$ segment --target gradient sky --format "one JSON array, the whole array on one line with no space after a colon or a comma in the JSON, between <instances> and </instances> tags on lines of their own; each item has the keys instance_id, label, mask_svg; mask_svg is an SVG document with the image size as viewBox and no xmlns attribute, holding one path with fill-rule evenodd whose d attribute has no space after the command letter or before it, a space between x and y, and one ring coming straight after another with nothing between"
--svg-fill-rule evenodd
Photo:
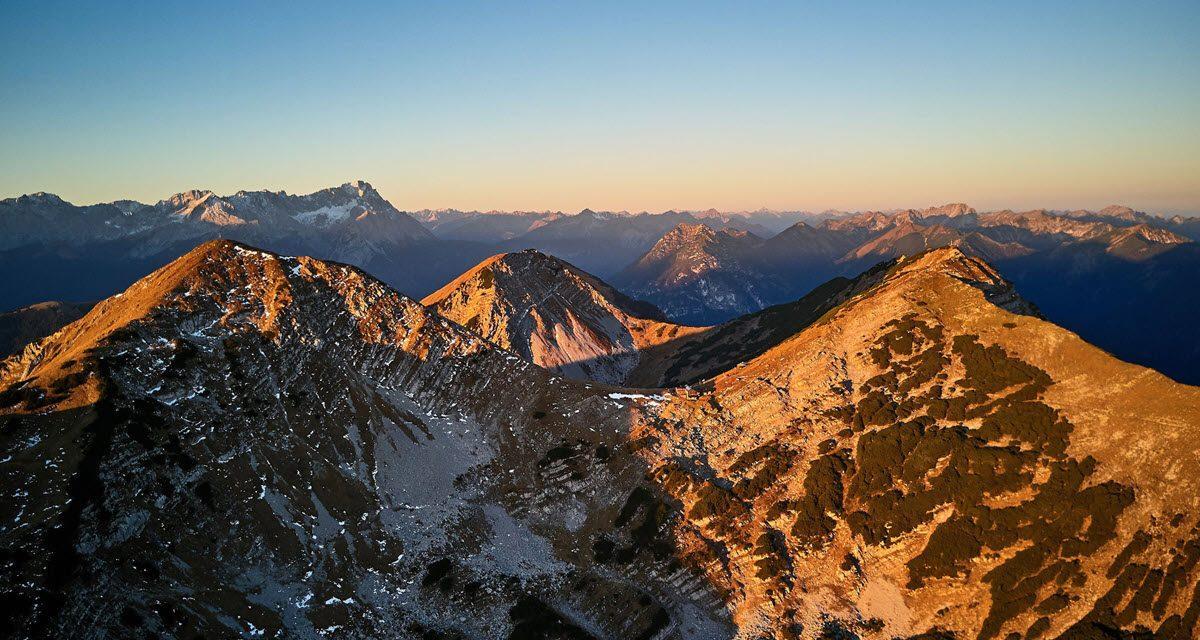
<instances>
[{"instance_id":1,"label":"gradient sky","mask_svg":"<svg viewBox=\"0 0 1200 640\"><path fill-rule=\"evenodd\" d=\"M58 3L5 0L0 6L0 197L48 190L80 204L129 197L151 202L191 187L225 192L262 188L305 192L359 178L370 181L399 208L529 209L896 208L963 200L981 208L1094 208L1117 202L1152 211L1200 211L1200 2L659 3L467 3L357 4L343 3Z\"/></svg>"}]
</instances>

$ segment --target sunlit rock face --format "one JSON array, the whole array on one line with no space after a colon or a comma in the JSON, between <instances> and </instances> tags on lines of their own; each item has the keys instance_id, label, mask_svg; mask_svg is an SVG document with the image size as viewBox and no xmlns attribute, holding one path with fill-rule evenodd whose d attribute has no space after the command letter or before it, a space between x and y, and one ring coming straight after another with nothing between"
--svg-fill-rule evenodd
<instances>
[{"instance_id":1,"label":"sunlit rock face","mask_svg":"<svg viewBox=\"0 0 1200 640\"><path fill-rule=\"evenodd\" d=\"M440 314L533 363L571 378L618 385L627 382L639 367L646 367L653 347L679 341L701 330L668 323L660 310L650 304L630 299L591 275L564 262L533 250L492 256L422 301Z\"/></svg>"},{"instance_id":2,"label":"sunlit rock face","mask_svg":"<svg viewBox=\"0 0 1200 640\"><path fill-rule=\"evenodd\" d=\"M847 289L799 330L684 388L634 391L558 377L350 267L217 242L204 245L0 365L0 517L5 628L18 637L215 637L874 638L1195 637L1200 539L1195 510L1200 391L1114 359L1032 314L991 267L952 248L889 263Z\"/></svg>"}]
</instances>

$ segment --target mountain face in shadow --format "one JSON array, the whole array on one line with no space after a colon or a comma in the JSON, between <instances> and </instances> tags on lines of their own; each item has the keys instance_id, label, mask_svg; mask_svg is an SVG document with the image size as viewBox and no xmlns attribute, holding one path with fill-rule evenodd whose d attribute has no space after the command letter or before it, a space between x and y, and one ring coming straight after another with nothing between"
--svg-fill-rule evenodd
<instances>
[{"instance_id":1,"label":"mountain face in shadow","mask_svg":"<svg viewBox=\"0 0 1200 640\"><path fill-rule=\"evenodd\" d=\"M1034 314L989 264L952 247L895 260L852 282L831 282L827 304L802 304L793 334L722 357L740 363L679 389L631 390L559 378L349 266L218 241L204 244L0 364L1 592L6 632L16 637L378 637L732 638L736 637L991 638L1195 637L1200 609L1200 525L1193 506L1200 485L1200 391L1116 359Z\"/></svg>"},{"instance_id":2,"label":"mountain face in shadow","mask_svg":"<svg viewBox=\"0 0 1200 640\"><path fill-rule=\"evenodd\" d=\"M87 303L72 303L52 301L37 304L0 314L0 358L20 352L25 346L53 333L64 326L82 317L94 305Z\"/></svg>"},{"instance_id":3,"label":"mountain face in shadow","mask_svg":"<svg viewBox=\"0 0 1200 640\"><path fill-rule=\"evenodd\" d=\"M1049 320L1074 331L1087 341L1102 347L1122 359L1154 368L1182 382L1200 384L1200 341L1188 338L1195 333L1196 312L1190 310L1200 309L1200 246L1188 242L1136 262L1112 256L1101 246L1081 247L999 262L1000 268L1013 279L1023 294L1038 306Z\"/></svg>"}]
</instances>

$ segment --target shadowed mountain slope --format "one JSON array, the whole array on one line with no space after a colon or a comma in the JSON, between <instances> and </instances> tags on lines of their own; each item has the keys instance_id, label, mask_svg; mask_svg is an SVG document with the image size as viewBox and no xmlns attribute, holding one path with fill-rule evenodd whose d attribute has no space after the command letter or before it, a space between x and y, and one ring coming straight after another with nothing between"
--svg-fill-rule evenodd
<instances>
[{"instance_id":1,"label":"shadowed mountain slope","mask_svg":"<svg viewBox=\"0 0 1200 640\"><path fill-rule=\"evenodd\" d=\"M52 333L83 316L93 305L89 303L74 303L51 301L37 304L0 314L0 358L19 352L27 345Z\"/></svg>"}]
</instances>

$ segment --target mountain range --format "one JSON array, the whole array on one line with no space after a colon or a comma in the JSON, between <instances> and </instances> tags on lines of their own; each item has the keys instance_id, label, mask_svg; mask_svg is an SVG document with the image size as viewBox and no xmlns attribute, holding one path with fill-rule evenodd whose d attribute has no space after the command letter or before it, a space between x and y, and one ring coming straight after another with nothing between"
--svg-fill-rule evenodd
<instances>
[{"instance_id":1,"label":"mountain range","mask_svg":"<svg viewBox=\"0 0 1200 640\"><path fill-rule=\"evenodd\" d=\"M78 207L50 194L40 193L0 201L0 264L10 276L0 283L0 296L10 308L51 299L96 300L123 289L141 274L175 259L206 240L223 237L254 244L284 253L304 254L361 265L403 290L430 288L456 274L487 252L474 246L440 240L410 216L397 210L366 182L358 181L306 195L267 191L243 191L223 197L206 190L186 191L151 205L128 201Z\"/></svg>"},{"instance_id":2,"label":"mountain range","mask_svg":"<svg viewBox=\"0 0 1200 640\"><path fill-rule=\"evenodd\" d=\"M1194 638L1200 616L1200 449L1200 390L1112 357L1045 319L989 263L958 246L890 259L852 278L836 278L800 300L700 331L673 327L651 306L628 299L594 276L550 256L529 252L491 257L420 304L356 267L219 240L207 241L0 363L0 587L5 634L19 637L790 638ZM626 362L609 351L570 347L616 327L678 333L666 341L632 341L635 372L667 343L680 365L650 388L611 386ZM571 368L570 357L607 362L614 366ZM553 336L559 350L522 349Z\"/></svg>"},{"instance_id":3,"label":"mountain range","mask_svg":"<svg viewBox=\"0 0 1200 640\"><path fill-rule=\"evenodd\" d=\"M763 309L797 300L835 277L852 277L877 263L935 247L954 246L999 267L1049 319L1122 358L1150 366L1184 382L1200 383L1200 342L1178 338L1191 335L1195 308L1200 308L1200 251L1198 218L1159 217L1116 205L1097 211L977 211L964 203L919 209L849 213L670 211L660 214L584 210L580 213L420 211L410 215L395 208L367 183L360 181L302 196L270 191L241 192L224 198L207 191L186 191L149 206L129 201L77 207L45 193L0 200L0 267L8 276L0 282L0 310L51 301L90 302L114 294L146 272L163 265L209 238L230 238L289 255L306 255L358 265L413 298L423 298L489 256L534 249L611 283L620 293L655 304L674 325L714 326Z\"/></svg>"}]
</instances>

